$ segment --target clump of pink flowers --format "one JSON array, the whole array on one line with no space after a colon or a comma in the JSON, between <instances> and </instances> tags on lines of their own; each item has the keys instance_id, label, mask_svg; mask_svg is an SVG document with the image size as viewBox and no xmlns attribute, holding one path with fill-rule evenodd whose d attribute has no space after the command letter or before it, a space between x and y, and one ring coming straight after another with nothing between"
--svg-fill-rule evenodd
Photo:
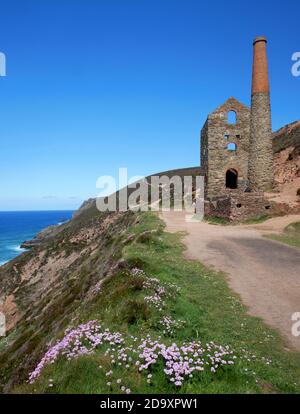
<instances>
[{"instance_id":1,"label":"clump of pink flowers","mask_svg":"<svg viewBox=\"0 0 300 414\"><path fill-rule=\"evenodd\" d=\"M161 359L164 361L164 371L168 378L172 382L177 386L181 386L186 378L192 378L195 372L201 372L209 369L211 373L215 373L219 369L226 366L233 365L236 357L228 346L222 346L211 342L204 345L199 341L186 342L181 347L174 343L168 347L159 341L153 341L148 337L138 346L141 351L139 357L142 361L139 368L140 371L147 370Z\"/></svg>"},{"instance_id":2,"label":"clump of pink flowers","mask_svg":"<svg viewBox=\"0 0 300 414\"><path fill-rule=\"evenodd\" d=\"M145 296L144 298L145 302L146 302L151 305L155 307L160 310L165 306L165 304L161 297L157 294L152 294L154 295Z\"/></svg>"},{"instance_id":3,"label":"clump of pink flowers","mask_svg":"<svg viewBox=\"0 0 300 414\"><path fill-rule=\"evenodd\" d=\"M174 298L180 290L180 288L174 284L170 283L161 283L159 279L152 277L148 277L143 270L137 268L133 268L130 272L132 276L137 277L143 277L143 288L148 290L152 290L153 294L145 296L144 299L147 303L155 307L161 311L165 304L163 298Z\"/></svg>"},{"instance_id":4,"label":"clump of pink flowers","mask_svg":"<svg viewBox=\"0 0 300 414\"><path fill-rule=\"evenodd\" d=\"M211 342L203 345L200 341L185 342L181 345L174 344L165 344L160 337L154 341L149 335L143 339L133 336L124 336L118 332L112 332L102 327L97 321L93 320L67 331L63 339L50 347L29 377L29 382L33 383L39 376L46 365L54 363L60 355L64 356L69 360L92 353L104 345L106 346L105 355L109 357L111 368L105 373L108 379L107 386L111 387L113 382L122 392L132 392L129 388L124 385L121 378L114 379L113 367L122 367L126 370L133 369L140 373L145 373L145 379L150 385L153 380L152 375L154 367L162 367L165 374L175 386L181 386L185 380L192 378L194 374L206 370L213 374L222 368L232 365L237 357L233 353L228 346L222 346Z\"/></svg>"},{"instance_id":5,"label":"clump of pink flowers","mask_svg":"<svg viewBox=\"0 0 300 414\"><path fill-rule=\"evenodd\" d=\"M132 268L130 272L132 276L138 277L142 277L144 278L143 287L145 289L150 289L154 290L154 292L161 296L170 296L170 297L174 295L174 293L179 293L181 288L174 284L169 282L165 283L162 283L158 278L152 277L148 277L144 271L140 269L136 268Z\"/></svg>"},{"instance_id":6,"label":"clump of pink flowers","mask_svg":"<svg viewBox=\"0 0 300 414\"><path fill-rule=\"evenodd\" d=\"M54 363L61 354L69 360L84 355L92 353L95 349L105 343L113 343L118 344L123 342L124 340L120 333L112 333L107 329L103 330L101 325L99 325L97 321L92 320L84 324L79 325L76 329L66 329L64 338L56 343L56 344L50 347L29 377L29 382L32 383L38 378L42 370L46 365Z\"/></svg>"},{"instance_id":7,"label":"clump of pink flowers","mask_svg":"<svg viewBox=\"0 0 300 414\"><path fill-rule=\"evenodd\" d=\"M228 367L232 365L237 357L228 346L222 346L212 342L203 344L199 341L184 342L181 346L174 343L170 345L165 344L159 336L157 340L152 340L149 335L145 338L138 338L133 336L129 338L133 344L126 346L121 345L118 347L108 349L105 354L109 356L113 365L117 362L119 366L123 366L127 369L132 368L141 373L145 372L145 376L147 383L151 384L155 366L162 367L163 371L168 378L170 382L176 386L180 386L199 372L208 371L214 375L219 369Z\"/></svg>"},{"instance_id":8,"label":"clump of pink flowers","mask_svg":"<svg viewBox=\"0 0 300 414\"><path fill-rule=\"evenodd\" d=\"M93 286L91 290L92 292L92 294L96 294L101 290L103 283L103 281L101 280L94 285L96 286Z\"/></svg>"},{"instance_id":9,"label":"clump of pink flowers","mask_svg":"<svg viewBox=\"0 0 300 414\"><path fill-rule=\"evenodd\" d=\"M155 370L162 370L165 375L174 386L179 387L189 380L205 371L212 375L221 369L227 369L234 364L237 357L229 347L211 342L203 344L199 341L192 341L179 344L160 337L153 339L148 335L144 337L125 335L105 329L97 320L92 320L75 328L66 330L63 339L50 346L34 370L29 376L29 382L34 383L41 373L44 367L55 362L60 355L69 360L92 353L102 348L108 364L105 373L107 387L111 390L117 389L121 392L130 394L131 390L120 377L120 367L126 372L130 370L144 377L146 382L151 386L155 380ZM143 298L147 303L161 311L165 306L165 298L175 298L180 291L179 287L171 283L162 283L156 278L148 277L143 270L136 268L130 270L131 276L143 278L143 288L151 291ZM174 331L182 327L186 322L180 319L176 320L167 315L160 316L159 324L163 329L164 336L173 335ZM249 362L257 357L248 354L246 350L242 350L239 360ZM93 287L95 292L100 291L101 281ZM266 364L271 363L266 359ZM103 369L102 365L98 368Z\"/></svg>"},{"instance_id":10,"label":"clump of pink flowers","mask_svg":"<svg viewBox=\"0 0 300 414\"><path fill-rule=\"evenodd\" d=\"M169 335L170 335L174 334L175 330L181 328L185 323L185 321L183 320L177 319L179 320L175 320L168 316L164 316L159 322L162 327L164 328L163 333Z\"/></svg>"},{"instance_id":11,"label":"clump of pink flowers","mask_svg":"<svg viewBox=\"0 0 300 414\"><path fill-rule=\"evenodd\" d=\"M130 272L132 276L145 276L145 272L141 269L137 268L132 268Z\"/></svg>"}]
</instances>

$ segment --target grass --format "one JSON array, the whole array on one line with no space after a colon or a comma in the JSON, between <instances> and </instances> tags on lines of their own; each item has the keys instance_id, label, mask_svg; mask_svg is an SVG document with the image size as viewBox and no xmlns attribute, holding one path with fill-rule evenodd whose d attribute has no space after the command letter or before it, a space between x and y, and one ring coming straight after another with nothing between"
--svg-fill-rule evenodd
<instances>
[{"instance_id":1,"label":"grass","mask_svg":"<svg viewBox=\"0 0 300 414\"><path fill-rule=\"evenodd\" d=\"M208 216L203 219L206 221L210 224L219 225L226 225L230 224L230 220L227 218L218 217L214 216Z\"/></svg>"},{"instance_id":2,"label":"grass","mask_svg":"<svg viewBox=\"0 0 300 414\"><path fill-rule=\"evenodd\" d=\"M281 234L272 234L265 236L276 241L278 241L284 243L293 247L300 248L300 222L295 222L286 227L283 233Z\"/></svg>"},{"instance_id":3,"label":"grass","mask_svg":"<svg viewBox=\"0 0 300 414\"><path fill-rule=\"evenodd\" d=\"M209 224L220 225L226 225L230 224L230 220L227 218L217 217L213 216L209 217L210 216L206 217L203 219L209 223ZM241 224L257 224L262 223L271 218L272 217L267 215L263 215L261 216L256 217L248 219L247 219L241 222Z\"/></svg>"},{"instance_id":4,"label":"grass","mask_svg":"<svg viewBox=\"0 0 300 414\"><path fill-rule=\"evenodd\" d=\"M260 216L244 220L242 223L245 224L257 224L262 223L273 217L267 215L263 215L261 216Z\"/></svg>"},{"instance_id":5,"label":"grass","mask_svg":"<svg viewBox=\"0 0 300 414\"><path fill-rule=\"evenodd\" d=\"M112 331L118 331L129 337L134 336L142 339L148 334L155 338L161 336L163 341L168 344L201 339L204 343L208 341L214 341L223 345L228 344L238 356L250 355L246 358L238 358L236 363L228 369L222 369L215 374L207 373L200 373L189 379L179 388L170 383L159 364L152 368L152 384L148 384L145 378L135 367L112 367L110 359L105 353L107 347L103 346L90 355L68 361L63 357L45 368L38 380L32 385L24 384L15 388L12 392L21 393L119 393L120 389L115 380L119 377L135 393L300 393L300 359L298 353L285 351L283 341L277 333L264 325L260 319L249 316L240 300L229 288L224 276L206 268L198 262L186 260L183 256L183 248L180 235L163 232L163 224L155 214L142 213L138 224L130 229L124 237L128 237L128 233L141 233L148 230L158 230L149 237L138 239L123 248L123 256L129 265L140 268L149 276L159 279L161 284L175 283L181 290L175 297L167 298L163 313L187 322L170 336L165 335L157 323L161 315L159 310L145 302L144 297L150 292L126 269L120 271L104 285L102 289L89 304L78 310L73 325L94 319L98 320ZM108 386L106 372L113 368L112 386Z\"/></svg>"}]
</instances>

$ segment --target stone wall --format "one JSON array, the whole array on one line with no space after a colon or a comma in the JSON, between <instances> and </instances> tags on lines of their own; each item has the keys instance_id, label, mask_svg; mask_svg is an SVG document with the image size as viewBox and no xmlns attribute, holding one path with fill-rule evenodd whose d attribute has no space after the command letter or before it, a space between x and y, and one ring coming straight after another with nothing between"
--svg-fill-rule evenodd
<instances>
[{"instance_id":1,"label":"stone wall","mask_svg":"<svg viewBox=\"0 0 300 414\"><path fill-rule=\"evenodd\" d=\"M235 222L239 222L247 219L256 218L260 216L270 215L273 214L273 210L272 203L268 199L264 197L263 193L258 192L252 193L239 193L216 197L212 198L206 206L206 215L216 217L227 218L231 221Z\"/></svg>"},{"instance_id":2,"label":"stone wall","mask_svg":"<svg viewBox=\"0 0 300 414\"><path fill-rule=\"evenodd\" d=\"M249 186L255 191L270 191L273 187L274 177L273 156L271 122L270 97L269 93L261 92L252 95L251 112L250 139L249 172L248 170Z\"/></svg>"},{"instance_id":3,"label":"stone wall","mask_svg":"<svg viewBox=\"0 0 300 414\"><path fill-rule=\"evenodd\" d=\"M229 191L226 187L226 171L230 169L236 170L238 174L238 188L246 188L248 183L248 167L249 145L250 123L250 109L246 106L242 104L234 98L230 98L224 104L219 107L209 115L201 131L201 167L203 168L205 179L205 198L208 199L221 193L225 194ZM228 113L233 110L236 114L236 124L228 124ZM226 149L229 143L236 144L236 151L231 151Z\"/></svg>"}]
</instances>

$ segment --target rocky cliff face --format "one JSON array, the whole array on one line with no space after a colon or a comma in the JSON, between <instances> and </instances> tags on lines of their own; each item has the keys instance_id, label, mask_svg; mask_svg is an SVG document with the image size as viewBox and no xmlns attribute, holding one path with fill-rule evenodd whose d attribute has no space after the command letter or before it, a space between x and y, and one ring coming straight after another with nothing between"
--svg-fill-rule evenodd
<instances>
[{"instance_id":1,"label":"rocky cliff face","mask_svg":"<svg viewBox=\"0 0 300 414\"><path fill-rule=\"evenodd\" d=\"M100 284L114 272L122 262L121 257L125 234L129 226L133 225L138 216L132 212L118 213L101 213L97 210L95 199L91 199L86 201L74 215L72 220L62 225L49 228L42 232L29 244L32 248L0 268L0 311L6 315L6 325L9 335L0 341L0 390L8 391L15 384L26 379L41 353L50 339L54 337L68 326L76 316L79 306L83 306L93 300L93 296ZM158 175L199 175L200 167L195 167L161 173Z\"/></svg>"},{"instance_id":2,"label":"rocky cliff face","mask_svg":"<svg viewBox=\"0 0 300 414\"><path fill-rule=\"evenodd\" d=\"M300 209L300 199L297 194L300 187L300 121L296 121L296 122L289 124L275 132L273 135L274 167L275 189L278 191L269 195L270 200L274 201L279 214L290 213L298 213Z\"/></svg>"},{"instance_id":3,"label":"rocky cliff face","mask_svg":"<svg viewBox=\"0 0 300 414\"><path fill-rule=\"evenodd\" d=\"M0 311L4 313L6 317L7 329L11 334L0 342L0 387L5 390L18 380L22 379L49 339L69 324L76 313L77 307L92 299L95 286L108 275L117 264L120 257L120 246L115 238L116 234L120 236L135 219L134 213L99 213L93 204L82 210L68 223L55 229L52 235L47 232L47 237L31 250L23 254L0 268Z\"/></svg>"},{"instance_id":4,"label":"rocky cliff face","mask_svg":"<svg viewBox=\"0 0 300 414\"><path fill-rule=\"evenodd\" d=\"M291 183L300 178L300 121L297 121L280 129L273 134L274 165L275 173L275 180L277 185L281 185L287 183Z\"/></svg>"},{"instance_id":5,"label":"rocky cliff face","mask_svg":"<svg viewBox=\"0 0 300 414\"><path fill-rule=\"evenodd\" d=\"M101 282L119 267L125 232L138 218L133 212L121 213L100 213L96 208L95 199L90 199L74 215L73 219L69 222L42 232L33 248L0 268L0 311L5 314L9 335L0 341L0 390L9 391L12 385L25 379L49 341L69 325L76 316L77 308L93 300L93 294ZM273 146L275 154L275 175L278 183L294 182L299 176L300 122L285 127L274 134ZM165 172L158 174L170 176L200 175L203 171L198 167Z\"/></svg>"},{"instance_id":6,"label":"rocky cliff face","mask_svg":"<svg viewBox=\"0 0 300 414\"><path fill-rule=\"evenodd\" d=\"M300 120L291 123L286 125L273 133L273 150L275 154L289 147L293 146L300 149Z\"/></svg>"}]
</instances>

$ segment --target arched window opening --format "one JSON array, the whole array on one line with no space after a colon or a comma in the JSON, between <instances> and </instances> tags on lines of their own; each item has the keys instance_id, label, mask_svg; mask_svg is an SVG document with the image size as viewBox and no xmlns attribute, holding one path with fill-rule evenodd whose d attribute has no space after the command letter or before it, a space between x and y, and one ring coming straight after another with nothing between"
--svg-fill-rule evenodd
<instances>
[{"instance_id":1,"label":"arched window opening","mask_svg":"<svg viewBox=\"0 0 300 414\"><path fill-rule=\"evenodd\" d=\"M228 124L236 124L237 119L236 114L236 112L232 110L228 112Z\"/></svg>"},{"instance_id":2,"label":"arched window opening","mask_svg":"<svg viewBox=\"0 0 300 414\"><path fill-rule=\"evenodd\" d=\"M228 169L226 173L226 188L232 189L236 189L238 186L238 172L234 169Z\"/></svg>"},{"instance_id":3,"label":"arched window opening","mask_svg":"<svg viewBox=\"0 0 300 414\"><path fill-rule=\"evenodd\" d=\"M237 146L236 144L231 142L232 143L228 143L227 148L227 150L231 151L235 151L237 150Z\"/></svg>"}]
</instances>

